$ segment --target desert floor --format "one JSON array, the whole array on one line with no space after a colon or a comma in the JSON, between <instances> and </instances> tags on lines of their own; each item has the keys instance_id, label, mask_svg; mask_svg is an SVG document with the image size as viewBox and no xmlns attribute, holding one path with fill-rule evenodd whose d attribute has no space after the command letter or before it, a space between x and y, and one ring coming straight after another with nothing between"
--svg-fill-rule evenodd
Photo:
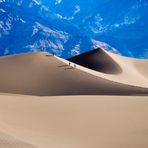
<instances>
[{"instance_id":1,"label":"desert floor","mask_svg":"<svg viewBox=\"0 0 148 148\"><path fill-rule=\"evenodd\" d=\"M80 96L38 97L26 96L18 95L14 95L0 94L0 147L3 148L50 148L48 147L57 148L99 148L99 147L104 148L148 148L148 120L147 116L148 110L148 97L146 96L86 96Z\"/></svg>"}]
</instances>

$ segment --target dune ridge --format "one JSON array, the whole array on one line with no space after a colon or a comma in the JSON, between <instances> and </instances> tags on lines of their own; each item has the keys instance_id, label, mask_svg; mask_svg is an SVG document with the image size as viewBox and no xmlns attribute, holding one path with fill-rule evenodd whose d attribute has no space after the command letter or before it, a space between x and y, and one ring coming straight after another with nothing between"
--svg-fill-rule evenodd
<instances>
[{"instance_id":1,"label":"dune ridge","mask_svg":"<svg viewBox=\"0 0 148 148\"><path fill-rule=\"evenodd\" d=\"M98 48L98 49L93 50L68 59L68 60L73 61L73 62L78 64L78 67L82 70L86 71L92 74L93 75L116 82L129 85L143 87L148 88L148 80L147 78L148 72L146 67L148 66L148 60L144 60L132 58L124 57L107 51L103 49ZM110 71L115 69L110 68L108 65L111 65L115 63L120 67L120 73L117 74L109 72L107 73L99 72L99 68L98 70L92 69L88 69L95 63L99 65L100 64L104 63L105 60L106 60L108 64L104 65L107 67L105 68L109 70ZM109 62L108 59L103 59L102 57L102 53L111 59L112 59L113 62L112 63L109 59ZM88 60L90 62L86 63L84 62ZM82 58L84 60L81 60L81 56ZM111 67L113 67L112 65Z\"/></svg>"},{"instance_id":2,"label":"dune ridge","mask_svg":"<svg viewBox=\"0 0 148 148\"><path fill-rule=\"evenodd\" d=\"M29 95L43 96L72 95L133 95L137 94L146 95L148 94L148 80L143 77L134 77L133 79L141 78L137 82L131 83L127 83L122 82L122 78L124 81L124 68L120 65L123 71L122 73L120 70L121 74L105 74L97 71L97 75L92 75L92 71L88 67L85 71L79 64L75 69L73 66L74 63L69 64L68 60L61 59L44 52L39 53L30 53L18 55L14 55L0 58L0 67L1 71L0 76L0 93L9 93ZM96 56L98 55L99 54L95 55L97 51L95 50L91 53ZM126 75L126 79L130 81L131 78ZM106 68L110 70L113 68ZM112 55L110 59L113 59ZM138 84L140 81L141 85ZM89 55L87 53L86 57ZM118 62L114 60L116 63ZM106 64L103 66L107 66ZM100 64L99 67L100 69Z\"/></svg>"},{"instance_id":3,"label":"dune ridge","mask_svg":"<svg viewBox=\"0 0 148 148\"><path fill-rule=\"evenodd\" d=\"M119 66L117 62L112 59L111 56L110 56L100 48L93 50L82 54L71 58L69 59L68 60L75 63L83 66L96 71L102 72L108 74L120 74L122 71L121 67Z\"/></svg>"}]
</instances>

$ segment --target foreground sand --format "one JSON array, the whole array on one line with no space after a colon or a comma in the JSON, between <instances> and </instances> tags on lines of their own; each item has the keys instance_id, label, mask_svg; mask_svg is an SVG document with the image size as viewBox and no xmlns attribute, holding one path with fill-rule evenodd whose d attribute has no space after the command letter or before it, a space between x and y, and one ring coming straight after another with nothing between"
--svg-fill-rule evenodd
<instances>
[{"instance_id":1,"label":"foreground sand","mask_svg":"<svg viewBox=\"0 0 148 148\"><path fill-rule=\"evenodd\" d=\"M57 148L120 148L148 148L148 120L147 116L148 110L148 97L134 96L131 97L127 96L79 96L55 97L37 97L13 95L8 95L0 94L0 147L3 148L50 148L48 147Z\"/></svg>"}]
</instances>

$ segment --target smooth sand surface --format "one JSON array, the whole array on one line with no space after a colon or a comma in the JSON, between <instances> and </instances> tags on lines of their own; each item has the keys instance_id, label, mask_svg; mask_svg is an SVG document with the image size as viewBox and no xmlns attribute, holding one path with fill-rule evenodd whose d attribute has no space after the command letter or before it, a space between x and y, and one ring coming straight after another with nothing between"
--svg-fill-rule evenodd
<instances>
[{"instance_id":1,"label":"smooth sand surface","mask_svg":"<svg viewBox=\"0 0 148 148\"><path fill-rule=\"evenodd\" d=\"M6 134L2 132L0 132L0 148L36 148L36 146L34 146L26 142L24 142L19 139L15 138L12 136ZM7 133L9 133L8 131Z\"/></svg>"},{"instance_id":2,"label":"smooth sand surface","mask_svg":"<svg viewBox=\"0 0 148 148\"><path fill-rule=\"evenodd\" d=\"M102 49L97 49L70 59L72 62L56 57L44 52L40 53L29 53L25 54L0 57L0 148L148 148L148 120L147 116L148 112L148 60L140 60L123 57L108 52ZM75 69L73 62L77 63Z\"/></svg>"},{"instance_id":3,"label":"smooth sand surface","mask_svg":"<svg viewBox=\"0 0 148 148\"><path fill-rule=\"evenodd\" d=\"M148 97L146 96L100 96L89 96L45 97L40 97L12 95L4 95L0 95L0 147L3 148L71 148L120 148L148 148L148 120L147 116L148 110Z\"/></svg>"},{"instance_id":4,"label":"smooth sand surface","mask_svg":"<svg viewBox=\"0 0 148 148\"><path fill-rule=\"evenodd\" d=\"M130 65L134 63L131 58L123 61L122 57L109 53L103 53L106 51L102 50L101 55L103 55L103 58L97 62L97 56L99 60L98 50L93 50L95 51L91 51L92 56L90 61L90 63L94 63L92 67L97 69L97 71L86 68L78 65L74 69L74 64L69 65L69 61L61 59L43 52L44 53L32 53L2 57L0 59L0 70L1 68L0 77L0 93L10 93L19 94L40 96L75 95L148 95L148 78L144 75L147 75L147 71L141 70L139 65L145 65L142 67L147 67L148 63L147 61L139 64L139 62L136 63L135 68ZM102 66L102 71L113 71L113 74L106 74L102 72L97 72ZM85 58L89 57L89 54L86 54ZM101 61L104 57L104 62ZM99 65L98 67L93 66L95 65ZM127 65L120 65L124 63ZM113 64L112 68L109 66ZM107 66L109 68L103 68ZM111 64L108 66L109 62ZM95 58L92 57L95 55ZM115 61L112 63L110 62Z\"/></svg>"}]
</instances>

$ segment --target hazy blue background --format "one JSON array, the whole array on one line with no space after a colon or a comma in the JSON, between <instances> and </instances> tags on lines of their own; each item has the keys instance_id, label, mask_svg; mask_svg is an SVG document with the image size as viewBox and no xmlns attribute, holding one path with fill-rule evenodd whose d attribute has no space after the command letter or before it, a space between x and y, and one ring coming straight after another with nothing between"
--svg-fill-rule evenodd
<instances>
[{"instance_id":1,"label":"hazy blue background","mask_svg":"<svg viewBox=\"0 0 148 148\"><path fill-rule=\"evenodd\" d=\"M139 58L148 58L148 0L0 0L0 55L5 55L19 53L38 51L46 51L54 53L59 56L65 58L93 49L97 47L102 47L108 50L122 55Z\"/></svg>"}]
</instances>

